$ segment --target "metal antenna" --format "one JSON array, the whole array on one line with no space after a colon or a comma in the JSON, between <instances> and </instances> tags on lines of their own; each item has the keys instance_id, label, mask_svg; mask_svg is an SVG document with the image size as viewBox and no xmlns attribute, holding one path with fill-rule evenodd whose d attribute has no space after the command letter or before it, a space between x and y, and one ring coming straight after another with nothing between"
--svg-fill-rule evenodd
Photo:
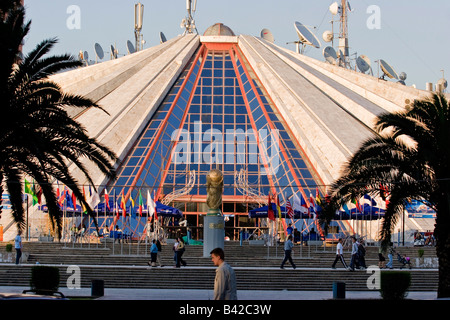
<instances>
[{"instance_id":1,"label":"metal antenna","mask_svg":"<svg viewBox=\"0 0 450 320\"><path fill-rule=\"evenodd\" d=\"M185 29L183 35L190 34L194 34L194 30L198 35L198 33L193 16L196 10L197 2L197 0L186 0L186 7L188 15L187 17L183 19L180 25L181 29Z\"/></svg>"},{"instance_id":2,"label":"metal antenna","mask_svg":"<svg viewBox=\"0 0 450 320\"><path fill-rule=\"evenodd\" d=\"M135 48L136 52L139 51L143 49L143 42L144 44L143 36L141 33L143 23L144 5L139 2L139 3L135 4Z\"/></svg>"}]
</instances>

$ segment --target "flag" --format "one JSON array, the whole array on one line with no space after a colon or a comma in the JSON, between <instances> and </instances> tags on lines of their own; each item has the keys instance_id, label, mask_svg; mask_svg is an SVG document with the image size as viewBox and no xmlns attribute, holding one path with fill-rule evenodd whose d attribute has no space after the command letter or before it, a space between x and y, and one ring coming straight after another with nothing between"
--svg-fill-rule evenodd
<instances>
[{"instance_id":1,"label":"flag","mask_svg":"<svg viewBox=\"0 0 450 320\"><path fill-rule=\"evenodd\" d=\"M143 201L142 195L140 190L139 192L139 198L138 202L139 208L139 214L142 218Z\"/></svg>"},{"instance_id":2,"label":"flag","mask_svg":"<svg viewBox=\"0 0 450 320\"><path fill-rule=\"evenodd\" d=\"M126 204L125 199L124 192L122 189L122 193L121 206L120 204L122 211L122 216L125 217L126 217Z\"/></svg>"},{"instance_id":3,"label":"flag","mask_svg":"<svg viewBox=\"0 0 450 320\"><path fill-rule=\"evenodd\" d=\"M319 192L318 188L316 188L316 200L315 198L316 204L316 212L321 211L322 209L322 199Z\"/></svg>"},{"instance_id":4,"label":"flag","mask_svg":"<svg viewBox=\"0 0 450 320\"><path fill-rule=\"evenodd\" d=\"M85 215L87 213L87 209L83 202L81 202L82 207L82 211ZM83 200L86 201L86 197L84 185L83 187Z\"/></svg>"},{"instance_id":5,"label":"flag","mask_svg":"<svg viewBox=\"0 0 450 320\"><path fill-rule=\"evenodd\" d=\"M135 203L133 198L131 194L130 197L131 204L130 209L130 215L133 217L135 217L135 214L134 209Z\"/></svg>"},{"instance_id":6,"label":"flag","mask_svg":"<svg viewBox=\"0 0 450 320\"><path fill-rule=\"evenodd\" d=\"M42 187L39 187L39 190L36 195L38 200L38 204L41 205L41 201L43 192Z\"/></svg>"},{"instance_id":7,"label":"flag","mask_svg":"<svg viewBox=\"0 0 450 320\"><path fill-rule=\"evenodd\" d=\"M279 199L279 197L277 194L276 199L276 207L278 214L279 218L282 219L281 210Z\"/></svg>"},{"instance_id":8,"label":"flag","mask_svg":"<svg viewBox=\"0 0 450 320\"><path fill-rule=\"evenodd\" d=\"M92 209L94 209L100 202L100 198L98 192L94 190L94 192L91 191L91 187L89 186L89 203Z\"/></svg>"},{"instance_id":9,"label":"flag","mask_svg":"<svg viewBox=\"0 0 450 320\"><path fill-rule=\"evenodd\" d=\"M272 207L270 194L269 193L268 200L268 216L269 220L271 220L275 221L275 218L274 213Z\"/></svg>"},{"instance_id":10,"label":"flag","mask_svg":"<svg viewBox=\"0 0 450 320\"><path fill-rule=\"evenodd\" d=\"M286 205L286 210L289 218L292 219L293 219L294 215L294 211L293 210L290 202L288 198Z\"/></svg>"},{"instance_id":11,"label":"flag","mask_svg":"<svg viewBox=\"0 0 450 320\"><path fill-rule=\"evenodd\" d=\"M300 211L303 214L307 214L309 210L306 202L301 193L300 192L300 197L296 194L294 194L294 202L293 209L296 210Z\"/></svg>"},{"instance_id":12,"label":"flag","mask_svg":"<svg viewBox=\"0 0 450 320\"><path fill-rule=\"evenodd\" d=\"M74 211L75 213L76 209L76 196L74 192L72 190L72 203Z\"/></svg>"},{"instance_id":13,"label":"flag","mask_svg":"<svg viewBox=\"0 0 450 320\"><path fill-rule=\"evenodd\" d=\"M61 194L58 194L59 199L58 200L59 205L62 206L66 197L67 189L65 185ZM58 189L59 191L59 188Z\"/></svg>"},{"instance_id":14,"label":"flag","mask_svg":"<svg viewBox=\"0 0 450 320\"><path fill-rule=\"evenodd\" d=\"M75 208L73 203L72 198L68 192L67 191L65 199L66 201L67 208L69 207L73 207Z\"/></svg>"},{"instance_id":15,"label":"flag","mask_svg":"<svg viewBox=\"0 0 450 320\"><path fill-rule=\"evenodd\" d=\"M313 213L314 215L315 211L315 201L313 196L311 192L310 193L310 213Z\"/></svg>"},{"instance_id":16,"label":"flag","mask_svg":"<svg viewBox=\"0 0 450 320\"><path fill-rule=\"evenodd\" d=\"M352 202L356 207L358 212L361 212L361 208L359 202L356 198L353 198Z\"/></svg>"},{"instance_id":17,"label":"flag","mask_svg":"<svg viewBox=\"0 0 450 320\"><path fill-rule=\"evenodd\" d=\"M59 183L57 180L57 184L56 195L58 199L60 195L59 185Z\"/></svg>"},{"instance_id":18,"label":"flag","mask_svg":"<svg viewBox=\"0 0 450 320\"><path fill-rule=\"evenodd\" d=\"M155 213L155 220L156 218L156 208L154 201L152 199L149 191L147 191L147 200L148 216L152 217Z\"/></svg>"},{"instance_id":19,"label":"flag","mask_svg":"<svg viewBox=\"0 0 450 320\"><path fill-rule=\"evenodd\" d=\"M107 207L110 212L111 209L109 203L109 197L107 189L105 188L104 194L106 207Z\"/></svg>"},{"instance_id":20,"label":"flag","mask_svg":"<svg viewBox=\"0 0 450 320\"><path fill-rule=\"evenodd\" d=\"M33 207L37 202L38 204L38 200L37 196L34 191L34 181L32 187L29 182L25 179L25 193L31 195L33 200Z\"/></svg>"}]
</instances>

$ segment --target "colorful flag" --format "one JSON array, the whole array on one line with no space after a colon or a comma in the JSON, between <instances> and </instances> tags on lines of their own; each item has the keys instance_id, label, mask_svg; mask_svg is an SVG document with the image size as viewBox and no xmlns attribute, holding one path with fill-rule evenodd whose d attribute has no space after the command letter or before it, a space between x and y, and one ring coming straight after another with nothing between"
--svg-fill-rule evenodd
<instances>
[{"instance_id":1,"label":"colorful flag","mask_svg":"<svg viewBox=\"0 0 450 320\"><path fill-rule=\"evenodd\" d=\"M121 206L122 212L122 216L125 217L126 217L126 204L125 200L124 191L122 190Z\"/></svg>"},{"instance_id":2,"label":"colorful flag","mask_svg":"<svg viewBox=\"0 0 450 320\"><path fill-rule=\"evenodd\" d=\"M139 203L138 201L139 207L139 214L142 218L142 211L143 207L144 203L143 205L143 200L141 192L141 189L139 192L139 201L138 199Z\"/></svg>"},{"instance_id":3,"label":"colorful flag","mask_svg":"<svg viewBox=\"0 0 450 320\"><path fill-rule=\"evenodd\" d=\"M279 199L279 197L277 194L276 199L276 206L279 218L280 219L282 219L281 210Z\"/></svg>"},{"instance_id":4,"label":"colorful flag","mask_svg":"<svg viewBox=\"0 0 450 320\"><path fill-rule=\"evenodd\" d=\"M133 217L135 217L135 214L134 209L135 203L133 198L131 194L130 197L131 204L130 209L130 215Z\"/></svg>"},{"instance_id":5,"label":"colorful flag","mask_svg":"<svg viewBox=\"0 0 450 320\"><path fill-rule=\"evenodd\" d=\"M87 209L83 202L81 202L82 208L83 213L86 214L87 214ZM86 201L86 196L84 186L83 187L83 193L82 193L84 201Z\"/></svg>"},{"instance_id":6,"label":"colorful flag","mask_svg":"<svg viewBox=\"0 0 450 320\"><path fill-rule=\"evenodd\" d=\"M352 202L356 207L358 212L361 212L361 208L359 202L355 197L352 201Z\"/></svg>"},{"instance_id":7,"label":"colorful flag","mask_svg":"<svg viewBox=\"0 0 450 320\"><path fill-rule=\"evenodd\" d=\"M76 196L74 192L72 190L72 202L74 213L76 210L76 201L77 203L76 199Z\"/></svg>"},{"instance_id":8,"label":"colorful flag","mask_svg":"<svg viewBox=\"0 0 450 320\"><path fill-rule=\"evenodd\" d=\"M34 181L32 187L29 182L25 179L25 193L31 195L33 200L33 207L37 202L38 204L38 200L37 196L34 191Z\"/></svg>"},{"instance_id":9,"label":"colorful flag","mask_svg":"<svg viewBox=\"0 0 450 320\"><path fill-rule=\"evenodd\" d=\"M60 206L62 206L66 197L67 189L65 185L62 192L62 193L58 195L59 199L58 197L58 202Z\"/></svg>"},{"instance_id":10,"label":"colorful flag","mask_svg":"<svg viewBox=\"0 0 450 320\"><path fill-rule=\"evenodd\" d=\"M315 201L313 196L311 192L310 193L310 213L313 213L314 214L316 209L315 206Z\"/></svg>"},{"instance_id":11,"label":"colorful flag","mask_svg":"<svg viewBox=\"0 0 450 320\"><path fill-rule=\"evenodd\" d=\"M294 215L294 211L293 210L290 202L288 198L286 205L286 210L289 218L292 219L293 219Z\"/></svg>"},{"instance_id":12,"label":"colorful flag","mask_svg":"<svg viewBox=\"0 0 450 320\"><path fill-rule=\"evenodd\" d=\"M274 213L272 207L270 194L269 193L268 200L268 216L269 220L271 220L275 221L275 218Z\"/></svg>"},{"instance_id":13,"label":"colorful flag","mask_svg":"<svg viewBox=\"0 0 450 320\"><path fill-rule=\"evenodd\" d=\"M105 188L104 194L106 207L107 207L110 212L111 209L109 203L109 197L107 189Z\"/></svg>"}]
</instances>

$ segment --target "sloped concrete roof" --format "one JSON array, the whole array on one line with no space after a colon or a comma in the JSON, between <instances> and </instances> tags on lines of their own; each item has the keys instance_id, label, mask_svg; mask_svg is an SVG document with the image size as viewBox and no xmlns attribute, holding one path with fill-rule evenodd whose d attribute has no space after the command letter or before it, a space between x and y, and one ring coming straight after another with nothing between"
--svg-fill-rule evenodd
<instances>
[{"instance_id":1,"label":"sloped concrete roof","mask_svg":"<svg viewBox=\"0 0 450 320\"><path fill-rule=\"evenodd\" d=\"M338 178L343 164L358 148L361 142L371 135L374 118L381 113L401 110L407 102L426 97L428 92L385 81L350 70L337 67L293 52L253 36L241 35L236 38L240 49L246 57L261 83L269 94L279 113L289 126L298 143L315 168L323 182L327 184ZM65 90L91 98L109 113L97 109L79 110L69 109L70 114L86 128L89 134L116 152L122 160L129 150L201 43L201 37L197 35L187 35L172 39L163 44L114 60L56 75L52 78ZM87 166L98 185L106 183L101 172L86 161ZM79 172L73 170L80 183L86 183ZM210 41L212 37L202 37Z\"/></svg>"}]
</instances>

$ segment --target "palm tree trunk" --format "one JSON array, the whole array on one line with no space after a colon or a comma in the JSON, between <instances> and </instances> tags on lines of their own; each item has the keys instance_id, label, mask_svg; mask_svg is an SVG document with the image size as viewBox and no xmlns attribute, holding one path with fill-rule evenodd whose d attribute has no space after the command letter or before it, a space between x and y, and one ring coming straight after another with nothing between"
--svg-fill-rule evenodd
<instances>
[{"instance_id":1,"label":"palm tree trunk","mask_svg":"<svg viewBox=\"0 0 450 320\"><path fill-rule=\"evenodd\" d=\"M436 252L439 263L439 275L438 294L438 298L450 298L450 190L446 190L448 188L442 188L445 190L441 196L441 200L437 208L437 213L435 233L436 239Z\"/></svg>"}]
</instances>

